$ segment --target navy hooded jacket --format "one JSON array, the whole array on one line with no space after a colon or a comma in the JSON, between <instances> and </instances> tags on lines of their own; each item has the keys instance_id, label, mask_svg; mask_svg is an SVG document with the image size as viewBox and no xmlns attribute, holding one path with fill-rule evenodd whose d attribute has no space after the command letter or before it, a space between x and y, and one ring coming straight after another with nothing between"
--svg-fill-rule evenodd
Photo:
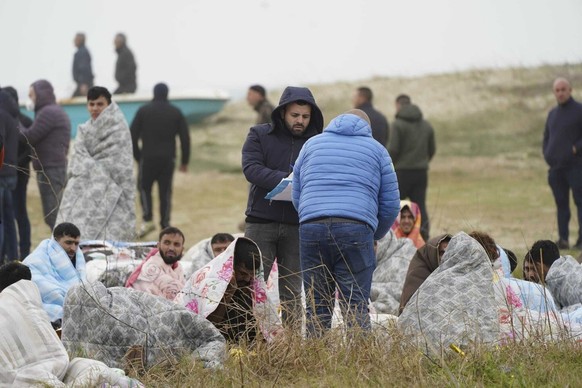
<instances>
[{"instance_id":1,"label":"navy hooded jacket","mask_svg":"<svg viewBox=\"0 0 582 388\"><path fill-rule=\"evenodd\" d=\"M323 115L318 107L312 94L309 89L300 87L286 87L277 106L272 113L272 123L266 124L261 124L251 127L242 150L242 166L245 177L251 184L246 212L247 222L278 222L288 224L299 224L298 215L291 201L272 201L265 199L266 194L277 186L283 178L287 177L293 170L293 166L303 146L308 139L320 133L323 128ZM286 105L298 101L306 101L311 107L311 116L309 124L301 136L293 136L284 123L283 114Z\"/></svg>"}]
</instances>

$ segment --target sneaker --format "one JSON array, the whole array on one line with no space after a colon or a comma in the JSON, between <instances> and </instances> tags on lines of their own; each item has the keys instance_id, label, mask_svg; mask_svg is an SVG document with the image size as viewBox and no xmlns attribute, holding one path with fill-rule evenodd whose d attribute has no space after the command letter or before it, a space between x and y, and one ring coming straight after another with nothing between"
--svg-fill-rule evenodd
<instances>
[{"instance_id":1,"label":"sneaker","mask_svg":"<svg viewBox=\"0 0 582 388\"><path fill-rule=\"evenodd\" d=\"M138 238L142 238L144 237L151 232L155 230L155 226L153 222L154 221L147 221L142 223L138 231Z\"/></svg>"},{"instance_id":2,"label":"sneaker","mask_svg":"<svg viewBox=\"0 0 582 388\"><path fill-rule=\"evenodd\" d=\"M565 240L560 239L556 241L556 245L557 245L559 249L570 249L569 242Z\"/></svg>"}]
</instances>

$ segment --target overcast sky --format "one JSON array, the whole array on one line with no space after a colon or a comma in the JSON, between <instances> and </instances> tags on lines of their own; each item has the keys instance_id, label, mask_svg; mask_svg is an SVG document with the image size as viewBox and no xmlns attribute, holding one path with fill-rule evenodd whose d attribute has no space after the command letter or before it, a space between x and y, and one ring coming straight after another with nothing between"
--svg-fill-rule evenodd
<instances>
[{"instance_id":1,"label":"overcast sky","mask_svg":"<svg viewBox=\"0 0 582 388\"><path fill-rule=\"evenodd\" d=\"M268 88L311 83L360 79L376 76L414 75L462 70L473 67L497 67L582 61L582 0L576 0L350 0L167 0L163 1L135 0L0 0L0 85L13 84L21 93L35 80L45 78L52 82L60 97L67 97L74 89L71 68L74 51L73 38L77 31L85 32L92 57L96 83L113 89L116 85L113 74L116 57L113 46L114 33L125 32L138 64L138 90L149 93L155 83L165 80L173 91L185 91L203 88L219 88L236 93L252 83L262 83Z\"/></svg>"}]
</instances>

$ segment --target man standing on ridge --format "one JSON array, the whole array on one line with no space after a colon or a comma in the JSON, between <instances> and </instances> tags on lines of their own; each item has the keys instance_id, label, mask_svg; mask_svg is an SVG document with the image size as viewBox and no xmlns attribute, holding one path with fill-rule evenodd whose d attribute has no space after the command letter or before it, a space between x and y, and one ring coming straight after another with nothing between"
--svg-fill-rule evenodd
<instances>
[{"instance_id":1,"label":"man standing on ridge","mask_svg":"<svg viewBox=\"0 0 582 388\"><path fill-rule=\"evenodd\" d=\"M122 33L118 33L115 37L114 41L115 49L118 55L115 71L115 78L119 85L113 94L133 93L137 90L136 75L137 66L132 51L127 47L126 36Z\"/></svg>"},{"instance_id":2,"label":"man standing on ridge","mask_svg":"<svg viewBox=\"0 0 582 388\"><path fill-rule=\"evenodd\" d=\"M266 195L278 185L282 179L287 177L293 172L293 165L306 141L323 130L323 116L310 90L306 88L289 86L284 91L278 105L272 113L272 123L258 125L251 127L242 150L242 166L245 177L251 184L246 212L245 236L256 242L264 257L265 281L269 276L269 272L275 258L279 266L279 288L283 321L286 326L299 327L302 318L301 295L302 282L299 252L299 222L297 212L290 201L272 201L265 199Z\"/></svg>"},{"instance_id":3,"label":"man standing on ridge","mask_svg":"<svg viewBox=\"0 0 582 388\"><path fill-rule=\"evenodd\" d=\"M74 56L72 71L73 78L77 85L76 89L72 97L82 96L86 96L89 88L93 86L93 75L91 61L91 56L85 45L85 33L77 33L74 40L74 45L78 48Z\"/></svg>"},{"instance_id":4,"label":"man standing on ridge","mask_svg":"<svg viewBox=\"0 0 582 388\"><path fill-rule=\"evenodd\" d=\"M548 179L556 204L559 238L557 244L560 249L569 249L569 223L571 215L570 210L570 190L572 191L577 211L579 229L575 249L582 249L582 105L571 97L572 88L568 80L564 78L557 78L553 84L553 92L558 105L549 112L545 127L543 139L543 152L545 160L549 166Z\"/></svg>"},{"instance_id":5,"label":"man standing on ridge","mask_svg":"<svg viewBox=\"0 0 582 388\"><path fill-rule=\"evenodd\" d=\"M365 112L371 122L372 134L373 138L385 147L388 147L389 133L389 125L387 119L382 113L375 109L372 104L373 96L372 90L368 87L362 86L355 91L352 99L353 109L359 109Z\"/></svg>"}]
</instances>

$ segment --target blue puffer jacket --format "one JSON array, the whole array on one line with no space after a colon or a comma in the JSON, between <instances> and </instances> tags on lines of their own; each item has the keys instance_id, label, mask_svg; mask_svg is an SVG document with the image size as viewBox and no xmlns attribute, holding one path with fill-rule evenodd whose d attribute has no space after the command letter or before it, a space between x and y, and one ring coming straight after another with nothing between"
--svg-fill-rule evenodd
<instances>
[{"instance_id":1,"label":"blue puffer jacket","mask_svg":"<svg viewBox=\"0 0 582 388\"><path fill-rule=\"evenodd\" d=\"M373 139L370 125L364 120L353 114L342 114L334 119L321 135L309 140L302 149L295 165L293 180L293 203L298 210L300 222L322 217L343 217L366 222L375 232L374 238L378 240L385 235L396 218L400 209L400 199L397 179L391 159L385 147Z\"/></svg>"},{"instance_id":2,"label":"blue puffer jacket","mask_svg":"<svg viewBox=\"0 0 582 388\"><path fill-rule=\"evenodd\" d=\"M290 201L270 201L265 199L266 194L277 186L281 180L289 175L302 147L308 139L320 133L323 128L323 116L316 104L313 96L309 89L301 87L287 87L284 91L277 107L272 112L272 124L259 124L251 128L242 149L242 162L243 172L246 178L251 184L246 212L247 222L279 222L289 224L299 224L297 212ZM312 109L310 122L303 134L295 137L286 127L282 115L286 105L300 100L305 101L310 104Z\"/></svg>"}]
</instances>

